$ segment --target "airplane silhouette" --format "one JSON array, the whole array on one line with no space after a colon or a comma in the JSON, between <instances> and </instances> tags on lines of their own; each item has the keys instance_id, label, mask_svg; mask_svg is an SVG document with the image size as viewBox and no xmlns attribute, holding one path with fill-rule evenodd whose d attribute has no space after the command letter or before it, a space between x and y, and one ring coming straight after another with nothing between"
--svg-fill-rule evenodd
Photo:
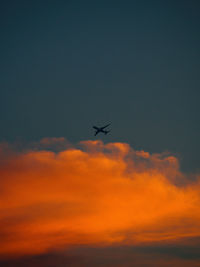
<instances>
[{"instance_id":1,"label":"airplane silhouette","mask_svg":"<svg viewBox=\"0 0 200 267\"><path fill-rule=\"evenodd\" d=\"M105 130L103 130L111 124L111 123L103 127L99 127L93 126L93 127L96 131L94 135L95 136L99 133L101 132L105 134L109 133L111 131Z\"/></svg>"}]
</instances>

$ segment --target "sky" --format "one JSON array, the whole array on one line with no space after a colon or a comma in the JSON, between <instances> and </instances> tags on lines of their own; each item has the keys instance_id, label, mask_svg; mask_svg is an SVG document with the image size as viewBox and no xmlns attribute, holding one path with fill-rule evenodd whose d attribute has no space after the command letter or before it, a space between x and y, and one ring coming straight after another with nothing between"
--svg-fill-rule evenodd
<instances>
[{"instance_id":1,"label":"sky","mask_svg":"<svg viewBox=\"0 0 200 267\"><path fill-rule=\"evenodd\" d=\"M0 11L1 38L0 47L0 120L1 124L0 139L0 209L1 213L0 218L0 262L6 266L88 266L191 266L199 266L200 228L200 159L199 155L200 145L200 104L200 74L200 35L199 0L149 1L60 1L24 1L2 0ZM93 125L102 126L110 123L111 132L106 135L100 134L94 136Z\"/></svg>"}]
</instances>

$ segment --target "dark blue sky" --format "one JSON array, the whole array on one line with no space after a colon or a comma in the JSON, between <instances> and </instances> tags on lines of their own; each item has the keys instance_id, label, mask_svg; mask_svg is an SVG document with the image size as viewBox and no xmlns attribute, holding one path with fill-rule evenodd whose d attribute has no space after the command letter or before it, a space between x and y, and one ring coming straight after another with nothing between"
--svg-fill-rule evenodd
<instances>
[{"instance_id":1,"label":"dark blue sky","mask_svg":"<svg viewBox=\"0 0 200 267\"><path fill-rule=\"evenodd\" d=\"M150 152L170 151L178 154L181 159L182 168L187 171L196 171L200 165L199 155L200 147L200 126L199 122L200 110L199 100L200 96L200 49L200 6L199 1L175 1L2 1L0 13L1 32L0 67L0 120L1 124L0 141L13 141L17 140L34 141L44 137L58 137L63 136L73 143L86 139L94 139L92 125L105 124L112 121L112 131L110 135L100 137L106 142L126 142L136 149L143 149Z\"/></svg>"}]
</instances>

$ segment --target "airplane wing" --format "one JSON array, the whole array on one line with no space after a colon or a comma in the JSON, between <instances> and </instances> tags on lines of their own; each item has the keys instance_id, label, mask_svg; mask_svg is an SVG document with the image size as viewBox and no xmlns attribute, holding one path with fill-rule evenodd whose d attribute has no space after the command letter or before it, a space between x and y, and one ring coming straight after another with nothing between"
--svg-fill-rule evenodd
<instances>
[{"instance_id":1,"label":"airplane wing","mask_svg":"<svg viewBox=\"0 0 200 267\"><path fill-rule=\"evenodd\" d=\"M111 123L101 128L102 129L104 129L110 125Z\"/></svg>"},{"instance_id":2,"label":"airplane wing","mask_svg":"<svg viewBox=\"0 0 200 267\"><path fill-rule=\"evenodd\" d=\"M95 137L98 133L98 132L97 130L94 135Z\"/></svg>"},{"instance_id":3,"label":"airplane wing","mask_svg":"<svg viewBox=\"0 0 200 267\"><path fill-rule=\"evenodd\" d=\"M98 127L94 126L92 127L96 130L100 129Z\"/></svg>"}]
</instances>

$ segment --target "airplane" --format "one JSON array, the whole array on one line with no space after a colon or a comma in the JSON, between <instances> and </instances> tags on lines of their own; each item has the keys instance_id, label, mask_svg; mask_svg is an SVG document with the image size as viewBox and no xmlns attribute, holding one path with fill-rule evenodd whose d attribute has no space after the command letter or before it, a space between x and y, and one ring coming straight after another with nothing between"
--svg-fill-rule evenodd
<instances>
[{"instance_id":1,"label":"airplane","mask_svg":"<svg viewBox=\"0 0 200 267\"><path fill-rule=\"evenodd\" d=\"M105 135L111 131L109 130L110 131L106 130L103 130L111 124L111 123L103 127L99 127L93 126L93 127L96 131L94 135L95 136L99 133L101 132L105 134Z\"/></svg>"}]
</instances>

